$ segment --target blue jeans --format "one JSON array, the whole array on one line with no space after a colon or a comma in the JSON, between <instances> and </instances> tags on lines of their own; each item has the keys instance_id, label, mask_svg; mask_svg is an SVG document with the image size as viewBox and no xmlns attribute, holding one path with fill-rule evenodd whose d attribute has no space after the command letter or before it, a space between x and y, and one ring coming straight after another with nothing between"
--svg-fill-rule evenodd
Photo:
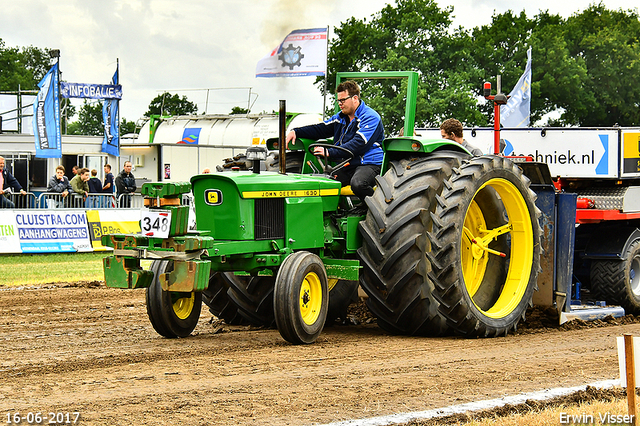
<instances>
[{"instance_id":1,"label":"blue jeans","mask_svg":"<svg viewBox=\"0 0 640 426\"><path fill-rule=\"evenodd\" d=\"M0 195L0 208L7 208L11 209L15 208L15 204L13 202L2 195Z\"/></svg>"}]
</instances>

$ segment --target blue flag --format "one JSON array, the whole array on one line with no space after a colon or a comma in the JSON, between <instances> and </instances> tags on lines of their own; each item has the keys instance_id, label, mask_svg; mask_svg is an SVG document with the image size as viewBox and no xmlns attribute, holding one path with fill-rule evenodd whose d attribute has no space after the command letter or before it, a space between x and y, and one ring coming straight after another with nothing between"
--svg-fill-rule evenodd
<instances>
[{"instance_id":1,"label":"blue flag","mask_svg":"<svg viewBox=\"0 0 640 426\"><path fill-rule=\"evenodd\" d=\"M102 144L102 152L115 156L119 156L119 138L118 105L119 99L105 99L103 106L103 120L105 132L104 138ZM117 66L116 71L111 82L112 85L118 85L119 75L119 67Z\"/></svg>"},{"instance_id":2,"label":"blue flag","mask_svg":"<svg viewBox=\"0 0 640 426\"><path fill-rule=\"evenodd\" d=\"M528 127L530 123L531 86L532 75L531 72L531 47L527 52L528 59L525 70L518 82L509 95L508 103L500 107L500 120L502 125L509 128Z\"/></svg>"},{"instance_id":3,"label":"blue flag","mask_svg":"<svg viewBox=\"0 0 640 426\"><path fill-rule=\"evenodd\" d=\"M37 85L40 89L33 105L34 111L33 120L36 154L36 158L62 158L61 145L60 110L59 97L59 79L58 66L57 62Z\"/></svg>"}]
</instances>

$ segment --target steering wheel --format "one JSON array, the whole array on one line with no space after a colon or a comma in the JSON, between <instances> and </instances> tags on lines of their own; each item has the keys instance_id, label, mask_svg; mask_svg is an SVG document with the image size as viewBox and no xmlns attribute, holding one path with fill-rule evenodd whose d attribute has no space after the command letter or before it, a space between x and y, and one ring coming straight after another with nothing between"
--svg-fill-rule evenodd
<instances>
[{"instance_id":1,"label":"steering wheel","mask_svg":"<svg viewBox=\"0 0 640 426\"><path fill-rule=\"evenodd\" d=\"M323 173L330 175L335 171L349 164L350 161L354 158L354 154L349 150L341 146L324 143L313 143L308 146L308 150L310 153L315 155L314 151L314 147L332 148L336 148L346 153L348 157L344 160L338 164L332 167L329 164L328 158L319 155L316 155L316 157L323 169ZM324 157L324 159L324 160L320 158Z\"/></svg>"}]
</instances>

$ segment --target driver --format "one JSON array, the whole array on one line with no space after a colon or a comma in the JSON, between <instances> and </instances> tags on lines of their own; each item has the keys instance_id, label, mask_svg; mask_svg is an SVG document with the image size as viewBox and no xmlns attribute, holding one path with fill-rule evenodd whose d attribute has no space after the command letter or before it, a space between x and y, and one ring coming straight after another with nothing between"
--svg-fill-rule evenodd
<instances>
[{"instance_id":1,"label":"driver","mask_svg":"<svg viewBox=\"0 0 640 426\"><path fill-rule=\"evenodd\" d=\"M375 177L380 173L383 156L383 152L381 144L384 138L384 130L380 115L361 100L360 95L360 88L355 81L345 81L336 88L337 99L341 112L333 116L322 123L295 128L288 133L286 139L287 148L290 141L300 138L316 140L333 137L334 145L340 146L352 152L354 157L346 166L331 173L332 177L341 182L342 186L351 185L352 191L362 202L364 208L364 198L372 195L374 191ZM349 154L339 149L331 148L315 147L314 154L328 157L332 160L339 161L346 159Z\"/></svg>"}]
</instances>

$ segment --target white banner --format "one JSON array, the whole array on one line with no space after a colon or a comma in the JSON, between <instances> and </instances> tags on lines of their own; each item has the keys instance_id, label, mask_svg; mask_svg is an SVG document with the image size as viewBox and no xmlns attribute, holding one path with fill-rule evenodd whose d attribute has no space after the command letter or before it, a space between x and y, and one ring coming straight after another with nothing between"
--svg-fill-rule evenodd
<instances>
[{"instance_id":1,"label":"white banner","mask_svg":"<svg viewBox=\"0 0 640 426\"><path fill-rule=\"evenodd\" d=\"M256 68L256 77L289 77L312 76L325 76L327 64L327 28L295 30L285 37L282 43L269 54L259 61Z\"/></svg>"},{"instance_id":2,"label":"white banner","mask_svg":"<svg viewBox=\"0 0 640 426\"><path fill-rule=\"evenodd\" d=\"M20 245L20 251L24 253L70 252L91 252L92 248L89 235L85 210L19 210L11 212L15 215L16 232Z\"/></svg>"},{"instance_id":3,"label":"white banner","mask_svg":"<svg viewBox=\"0 0 640 426\"><path fill-rule=\"evenodd\" d=\"M5 253L21 253L20 242L18 234L18 228L15 219L15 215L13 210L5 209L0 209L0 252Z\"/></svg>"}]
</instances>

